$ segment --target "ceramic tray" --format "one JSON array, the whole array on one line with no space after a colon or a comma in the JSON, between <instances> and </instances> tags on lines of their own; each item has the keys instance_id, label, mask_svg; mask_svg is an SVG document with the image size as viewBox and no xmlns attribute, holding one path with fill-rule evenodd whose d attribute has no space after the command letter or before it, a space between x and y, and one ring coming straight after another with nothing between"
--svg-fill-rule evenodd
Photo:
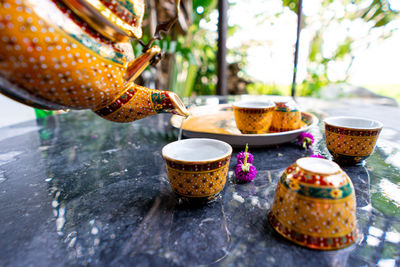
<instances>
[{"instance_id":1,"label":"ceramic tray","mask_svg":"<svg viewBox=\"0 0 400 267\"><path fill-rule=\"evenodd\" d=\"M184 122L183 129L183 136L190 138L212 138L227 142L233 146L242 146L247 143L251 146L265 146L279 144L289 142L293 140L302 132L306 131L310 128L318 123L318 119L313 115L306 112L302 112L302 118L303 124L301 128L295 130L277 133L259 134L242 134L236 127L232 106L228 104L220 104L222 105L203 106L195 107L190 109L191 116ZM176 128L180 128L183 118L183 117L175 115L171 117L171 125Z\"/></svg>"}]
</instances>

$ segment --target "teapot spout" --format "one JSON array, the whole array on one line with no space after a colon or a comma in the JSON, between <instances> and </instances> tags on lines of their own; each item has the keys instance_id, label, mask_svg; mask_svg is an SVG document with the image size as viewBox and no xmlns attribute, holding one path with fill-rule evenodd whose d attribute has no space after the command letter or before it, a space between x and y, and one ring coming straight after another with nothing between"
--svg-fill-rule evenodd
<instances>
[{"instance_id":1,"label":"teapot spout","mask_svg":"<svg viewBox=\"0 0 400 267\"><path fill-rule=\"evenodd\" d=\"M187 117L189 113L180 99L175 93L167 91L152 90L145 87L130 83L124 91L111 103L93 111L98 115L108 120L116 122L130 122L144 118L159 113L172 113Z\"/></svg>"},{"instance_id":2,"label":"teapot spout","mask_svg":"<svg viewBox=\"0 0 400 267\"><path fill-rule=\"evenodd\" d=\"M169 113L176 114L182 116L187 117L189 116L189 112L186 108L181 100L175 93L168 91L163 91L153 90L152 95L152 101L154 109L157 113Z\"/></svg>"}]
</instances>

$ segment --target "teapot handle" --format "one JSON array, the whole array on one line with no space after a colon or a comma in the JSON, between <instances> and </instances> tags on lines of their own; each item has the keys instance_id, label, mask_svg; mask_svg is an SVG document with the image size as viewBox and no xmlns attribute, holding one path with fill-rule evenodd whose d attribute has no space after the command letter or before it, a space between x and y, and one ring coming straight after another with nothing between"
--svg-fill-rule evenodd
<instances>
[{"instance_id":1,"label":"teapot handle","mask_svg":"<svg viewBox=\"0 0 400 267\"><path fill-rule=\"evenodd\" d=\"M125 87L117 98L106 106L99 109L93 110L96 114L108 120L119 122L129 122L153 115L166 112L188 117L189 113L180 99L174 92L154 90L134 84L134 80L140 75L147 66L159 57L161 50L158 46L153 46L137 58L128 64L125 78L127 82Z\"/></svg>"},{"instance_id":2,"label":"teapot handle","mask_svg":"<svg viewBox=\"0 0 400 267\"><path fill-rule=\"evenodd\" d=\"M161 49L157 46L154 45L141 55L132 61L128 63L126 74L125 78L127 82L133 82L145 69L152 61L158 59L156 58L161 56Z\"/></svg>"}]
</instances>

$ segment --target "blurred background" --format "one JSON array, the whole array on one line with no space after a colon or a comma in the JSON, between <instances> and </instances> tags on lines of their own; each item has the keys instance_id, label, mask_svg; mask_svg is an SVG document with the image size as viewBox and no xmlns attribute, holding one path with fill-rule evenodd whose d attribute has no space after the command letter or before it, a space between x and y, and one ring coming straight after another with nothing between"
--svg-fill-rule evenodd
<instances>
[{"instance_id":1,"label":"blurred background","mask_svg":"<svg viewBox=\"0 0 400 267\"><path fill-rule=\"evenodd\" d=\"M377 99L377 103L385 105L396 105L400 100L400 77L399 73L400 51L400 0L308 0L303 2L301 16L296 95L325 98L362 97ZM228 67L227 84L229 94L259 94L290 95L294 65L294 56L297 33L298 0L228 0L227 55L226 59ZM156 68L149 68L136 82L153 88L166 89L176 92L182 97L187 96L216 94L217 78L218 0L182 0L179 20L168 37L157 43L166 53L165 59L158 64ZM175 15L174 0L146 0L146 16L144 22L144 43L152 36L157 23L166 21ZM14 102L0 95L0 127L22 121L35 118L35 112L30 108ZM142 47L136 42L132 42L135 54L140 54Z\"/></svg>"}]
</instances>

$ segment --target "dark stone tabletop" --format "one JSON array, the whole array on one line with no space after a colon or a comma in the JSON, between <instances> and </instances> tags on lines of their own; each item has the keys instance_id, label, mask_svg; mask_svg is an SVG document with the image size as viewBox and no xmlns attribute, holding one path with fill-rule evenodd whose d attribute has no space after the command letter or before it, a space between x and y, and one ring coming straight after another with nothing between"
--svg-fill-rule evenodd
<instances>
[{"instance_id":1,"label":"dark stone tabletop","mask_svg":"<svg viewBox=\"0 0 400 267\"><path fill-rule=\"evenodd\" d=\"M177 139L178 131L169 125L170 115L162 114L129 124L119 124L106 121L87 111L74 111L7 127L0 128L0 266L195 266L199 265L228 266L400 266L400 137L400 108L366 105L355 101L329 102L313 99L299 99L300 104L320 118L333 115L352 115L381 120L385 125L375 151L362 166L342 167L352 179L356 191L358 228L361 235L356 245L344 250L327 252L315 251L295 245L276 234L266 219L271 206L277 181L284 169L300 157L310 155L311 151L304 151L296 142L252 150L259 173L253 182L246 184L236 184L232 176L235 157L239 150L234 150L226 187L216 201L200 207L187 206L176 198L170 189L161 153L162 146ZM317 141L312 147L312 151L330 157L324 143L322 122L311 130ZM195 100L199 104L222 100L217 98Z\"/></svg>"}]
</instances>

